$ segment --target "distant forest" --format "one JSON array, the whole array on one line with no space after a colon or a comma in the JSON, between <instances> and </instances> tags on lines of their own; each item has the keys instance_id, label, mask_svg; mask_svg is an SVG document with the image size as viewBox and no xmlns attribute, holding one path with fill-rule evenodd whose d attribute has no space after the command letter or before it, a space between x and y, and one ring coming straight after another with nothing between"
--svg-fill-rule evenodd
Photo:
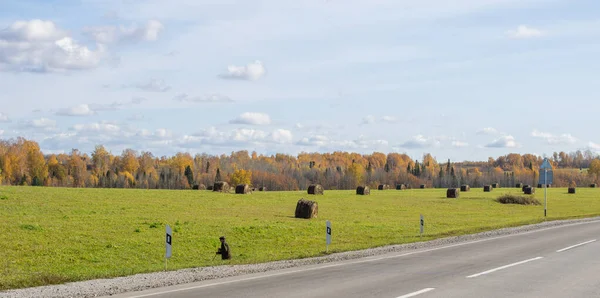
<instances>
[{"instance_id":1,"label":"distant forest","mask_svg":"<svg viewBox=\"0 0 600 298\"><path fill-rule=\"evenodd\" d=\"M480 187L485 184L498 183L503 187L513 186L518 183L537 185L539 167L544 158L530 154L509 154L495 159L491 157L486 161L453 162L449 160L437 161L429 154L424 154L421 160L412 160L407 154L391 153L387 154L381 153L363 154L344 152L322 153L301 153L296 156L281 154L266 156L254 152L240 151L219 155L178 153L173 156L155 156L150 152L139 152L129 149L125 150L119 155L114 155L99 144L90 154L73 149L69 154L42 154L38 143L22 138L0 141L0 182L5 185L23 185L65 187L161 189L201 189L218 181L225 181L233 185L250 184L254 187L265 187L269 190L303 190L313 183L319 183L327 189L355 189L359 184L374 187L380 184L404 184L414 187L424 184L428 187L457 187L466 183L473 187ZM575 184L581 186L599 182L600 160L598 155L590 151L556 152L549 158L554 168L554 186L565 187Z\"/></svg>"}]
</instances>

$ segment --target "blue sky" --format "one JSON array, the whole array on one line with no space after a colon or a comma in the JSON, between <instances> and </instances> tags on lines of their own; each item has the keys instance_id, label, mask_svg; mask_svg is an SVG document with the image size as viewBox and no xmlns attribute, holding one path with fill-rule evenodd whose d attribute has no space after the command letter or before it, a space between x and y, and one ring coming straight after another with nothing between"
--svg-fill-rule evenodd
<instances>
[{"instance_id":1,"label":"blue sky","mask_svg":"<svg viewBox=\"0 0 600 298\"><path fill-rule=\"evenodd\" d=\"M600 1L533 0L370 0L243 1L229 0L144 0L18 1L0 0L0 139L22 136L38 141L45 152L69 152L73 147L90 153L96 144L103 144L116 155L127 147L167 156L181 151L220 154L242 149L267 154L343 150L363 153L380 152L403 152L418 158L429 152L441 160L481 160L513 152L545 155L555 151L590 150L600 152L600 138L593 124L598 108L598 70L600 66Z\"/></svg>"}]
</instances>

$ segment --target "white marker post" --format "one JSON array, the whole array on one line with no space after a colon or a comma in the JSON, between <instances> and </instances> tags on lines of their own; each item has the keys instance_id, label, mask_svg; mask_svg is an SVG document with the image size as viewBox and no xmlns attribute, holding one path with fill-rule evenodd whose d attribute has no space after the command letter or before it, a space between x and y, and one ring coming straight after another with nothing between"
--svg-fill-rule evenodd
<instances>
[{"instance_id":1,"label":"white marker post","mask_svg":"<svg viewBox=\"0 0 600 298\"><path fill-rule=\"evenodd\" d=\"M548 184L553 184L553 171L552 166L547 158L545 158L540 168L540 177L542 174L542 169L543 171L544 195L544 217L548 216L547 215L547 188ZM542 176L539 180L540 184L541 184L542 180Z\"/></svg>"},{"instance_id":2,"label":"white marker post","mask_svg":"<svg viewBox=\"0 0 600 298\"><path fill-rule=\"evenodd\" d=\"M166 245L165 264L165 272L167 269L167 260L171 257L172 253L172 231L170 226L168 225L166 225Z\"/></svg>"},{"instance_id":3,"label":"white marker post","mask_svg":"<svg viewBox=\"0 0 600 298\"><path fill-rule=\"evenodd\" d=\"M328 219L326 222L326 254L328 251L328 247L331 243L332 232L331 227L331 223Z\"/></svg>"},{"instance_id":4,"label":"white marker post","mask_svg":"<svg viewBox=\"0 0 600 298\"><path fill-rule=\"evenodd\" d=\"M420 235L422 238L422 235L424 231L424 217L421 213L420 218Z\"/></svg>"}]
</instances>

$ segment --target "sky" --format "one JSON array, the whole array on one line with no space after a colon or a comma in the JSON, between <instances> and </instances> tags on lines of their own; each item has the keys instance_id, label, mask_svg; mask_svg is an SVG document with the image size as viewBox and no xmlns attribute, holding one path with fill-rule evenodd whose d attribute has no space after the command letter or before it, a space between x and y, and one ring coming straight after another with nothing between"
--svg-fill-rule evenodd
<instances>
[{"instance_id":1,"label":"sky","mask_svg":"<svg viewBox=\"0 0 600 298\"><path fill-rule=\"evenodd\" d=\"M347 151L362 153L399 152L418 158L428 152L439 160L481 160L511 153L550 155L555 151L591 150L600 153L600 137L594 124L600 107L598 71L600 67L600 2L596 0L315 0L79 0L0 0L0 139L23 137L37 141L45 153L69 153L74 147L89 154L100 143L115 155L128 148L163 156L179 152L225 154L240 150L256 151L260 154Z\"/></svg>"}]
</instances>

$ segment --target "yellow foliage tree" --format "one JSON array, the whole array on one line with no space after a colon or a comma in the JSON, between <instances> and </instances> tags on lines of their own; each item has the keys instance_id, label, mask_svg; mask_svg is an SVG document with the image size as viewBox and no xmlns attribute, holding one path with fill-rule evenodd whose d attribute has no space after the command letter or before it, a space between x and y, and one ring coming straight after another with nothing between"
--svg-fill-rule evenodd
<instances>
[{"instance_id":1,"label":"yellow foliage tree","mask_svg":"<svg viewBox=\"0 0 600 298\"><path fill-rule=\"evenodd\" d=\"M231 176L230 181L233 186L239 185L242 184L246 184L250 185L251 183L252 176L252 172L241 169L237 170L235 170Z\"/></svg>"}]
</instances>

